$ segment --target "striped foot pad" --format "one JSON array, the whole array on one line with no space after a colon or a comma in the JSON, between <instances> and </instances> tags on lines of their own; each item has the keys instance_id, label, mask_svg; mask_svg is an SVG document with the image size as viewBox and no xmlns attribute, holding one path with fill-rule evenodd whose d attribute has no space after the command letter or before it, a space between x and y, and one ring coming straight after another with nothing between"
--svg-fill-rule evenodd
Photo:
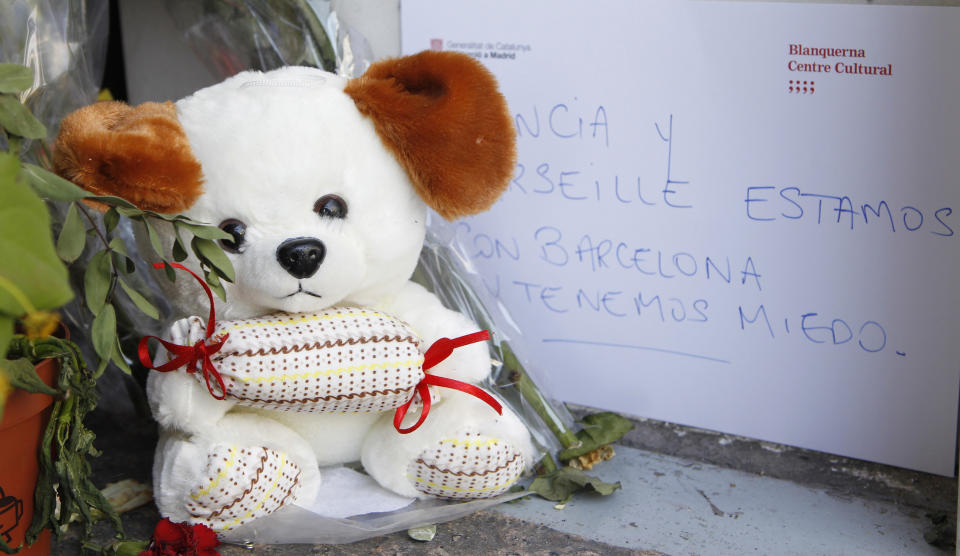
<instances>
[{"instance_id":1,"label":"striped foot pad","mask_svg":"<svg viewBox=\"0 0 960 556\"><path fill-rule=\"evenodd\" d=\"M195 517L192 521L206 525L218 532L223 532L275 511L286 503L294 500L300 487L301 469L283 453L271 449L259 447L246 448L215 446L209 456L205 477L191 493L186 509Z\"/></svg>"},{"instance_id":2,"label":"striped foot pad","mask_svg":"<svg viewBox=\"0 0 960 556\"><path fill-rule=\"evenodd\" d=\"M524 468L523 456L508 443L485 435L466 433L458 437L441 440L434 449L425 451L408 466L408 476L418 491L436 497L456 499L473 499L493 497L503 493L519 478Z\"/></svg>"}]
</instances>

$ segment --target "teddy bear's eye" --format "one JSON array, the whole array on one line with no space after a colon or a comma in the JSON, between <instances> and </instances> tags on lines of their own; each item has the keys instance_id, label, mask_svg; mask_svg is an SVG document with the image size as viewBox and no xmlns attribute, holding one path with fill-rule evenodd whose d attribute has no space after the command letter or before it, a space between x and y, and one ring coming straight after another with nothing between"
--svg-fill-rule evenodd
<instances>
[{"instance_id":1,"label":"teddy bear's eye","mask_svg":"<svg viewBox=\"0 0 960 556\"><path fill-rule=\"evenodd\" d=\"M245 240L246 226L243 222L236 219L227 219L220 223L219 227L233 237L233 240L221 239L219 242L222 248L228 252L237 253L242 251Z\"/></svg>"},{"instance_id":2,"label":"teddy bear's eye","mask_svg":"<svg viewBox=\"0 0 960 556\"><path fill-rule=\"evenodd\" d=\"M325 195L316 201L314 208L315 212L322 217L336 218L340 219L345 218L347 211L347 206L345 201L340 197L336 195Z\"/></svg>"}]
</instances>

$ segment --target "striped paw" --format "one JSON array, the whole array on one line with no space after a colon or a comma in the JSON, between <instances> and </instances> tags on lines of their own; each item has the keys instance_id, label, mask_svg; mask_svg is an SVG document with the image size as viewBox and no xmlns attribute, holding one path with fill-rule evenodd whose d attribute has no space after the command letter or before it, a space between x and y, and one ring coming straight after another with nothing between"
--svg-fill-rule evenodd
<instances>
[{"instance_id":1,"label":"striped paw","mask_svg":"<svg viewBox=\"0 0 960 556\"><path fill-rule=\"evenodd\" d=\"M408 467L407 474L417 490L431 496L454 499L473 499L493 497L503 493L519 478L524 468L524 460L520 452L508 443L486 435L467 433L439 441L434 448L423 451Z\"/></svg>"},{"instance_id":2,"label":"striped paw","mask_svg":"<svg viewBox=\"0 0 960 556\"><path fill-rule=\"evenodd\" d=\"M275 511L295 499L299 490L302 475L300 467L285 454L268 448L258 447L241 448L234 446L216 445L210 451L204 479L189 493L187 508L195 523L203 523L219 533L223 532Z\"/></svg>"}]
</instances>

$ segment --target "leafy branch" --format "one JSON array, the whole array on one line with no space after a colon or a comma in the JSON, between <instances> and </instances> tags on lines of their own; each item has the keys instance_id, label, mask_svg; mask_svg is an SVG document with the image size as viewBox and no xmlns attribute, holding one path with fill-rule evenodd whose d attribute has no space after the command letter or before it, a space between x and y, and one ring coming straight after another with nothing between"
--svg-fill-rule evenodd
<instances>
[{"instance_id":1,"label":"leafy branch","mask_svg":"<svg viewBox=\"0 0 960 556\"><path fill-rule=\"evenodd\" d=\"M151 248L159 259L167 262L166 249L176 262L188 258L188 251L182 237L186 236L207 280L222 299L226 296L221 280L233 281L234 269L216 241L232 237L221 230L179 215L168 215L141 210L122 198L94 195L39 166L20 160L22 140L46 138L46 129L19 100L18 95L32 86L34 73L27 67L0 63L0 150L5 144L9 151L0 151L0 416L6 397L13 388L55 396L52 411L39 451L40 477L35 492L35 514L25 540L30 544L45 527L58 534L73 516L78 516L88 539L95 521L106 515L122 538L123 534L116 511L91 481L88 457L100 455L93 445L95 436L83 423L84 416L97 406L96 382L111 361L128 374L131 370L119 342L116 304L119 289L149 318L160 319L160 313L150 296L136 289L131 278L137 267L123 239L116 233L123 219L141 226ZM60 320L54 311L75 297L66 265L79 265L84 252L90 252L79 293L93 317L88 333L100 362L92 372L74 343L49 336ZM55 388L50 388L37 374L35 365L46 359L57 359L60 368ZM45 201L66 203L65 216L56 239ZM157 226L172 225L175 238L172 245L163 245ZM17 551L0 539L0 552ZM27 334L14 334L16 322ZM90 207L103 207L102 218Z\"/></svg>"},{"instance_id":2,"label":"leafy branch","mask_svg":"<svg viewBox=\"0 0 960 556\"><path fill-rule=\"evenodd\" d=\"M131 372L117 337L117 315L114 301L118 287L143 314L153 319L160 318L159 310L147 295L133 287L130 276L137 270L124 239L114 234L123 218L140 225L148 239L147 243L160 260L181 262L189 256L182 236L190 237L190 250L200 262L206 281L221 299L225 299L225 291L221 280L234 281L235 273L231 263L216 241L220 239L231 239L230 235L218 228L194 221L182 215L170 215L140 209L124 199L118 197L93 195L70 182L36 165L24 164L24 174L28 182L38 194L48 199L69 203L63 225L56 240L57 254L66 263L73 263L82 255L88 243L87 238L94 237L99 243L86 266L83 277L84 302L94 317L90 330L94 350L101 360L96 372L98 377L111 361L127 374ZM168 256L157 227L161 222L173 226L174 240ZM100 222L90 213L90 205L107 207ZM175 276L168 265L166 277L174 282Z\"/></svg>"}]
</instances>

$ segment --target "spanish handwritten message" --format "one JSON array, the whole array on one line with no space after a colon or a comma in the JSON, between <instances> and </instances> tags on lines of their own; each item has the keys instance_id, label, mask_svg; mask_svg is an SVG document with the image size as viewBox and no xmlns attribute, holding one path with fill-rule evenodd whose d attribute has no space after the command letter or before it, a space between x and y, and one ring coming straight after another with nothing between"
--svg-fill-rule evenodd
<instances>
[{"instance_id":1,"label":"spanish handwritten message","mask_svg":"<svg viewBox=\"0 0 960 556\"><path fill-rule=\"evenodd\" d=\"M571 402L944 474L952 474L960 383L960 110L960 60L947 54L960 46L960 10L953 8L611 0L590 6L570 1L444 3L438 0L403 0L403 51L458 50L477 57L498 76L514 117L520 157L509 189L491 212L447 225L456 245L477 270L476 285L508 309L525 336L521 350L560 398Z\"/></svg>"}]
</instances>

